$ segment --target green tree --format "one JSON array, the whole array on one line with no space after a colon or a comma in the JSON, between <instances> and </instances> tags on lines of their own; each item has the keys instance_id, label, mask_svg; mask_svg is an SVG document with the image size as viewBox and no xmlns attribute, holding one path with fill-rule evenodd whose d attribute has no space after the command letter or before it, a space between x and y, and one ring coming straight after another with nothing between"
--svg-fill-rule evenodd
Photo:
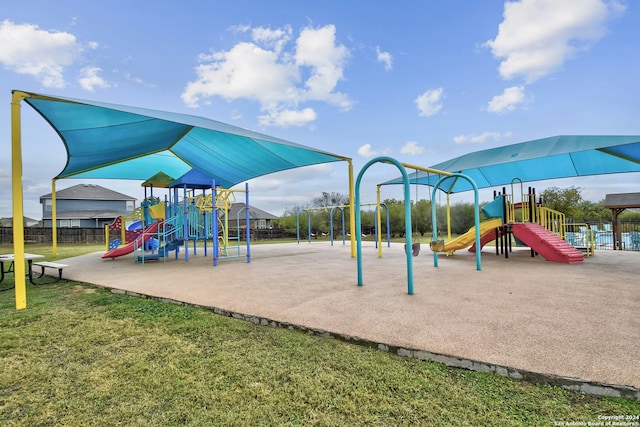
<instances>
[{"instance_id":1,"label":"green tree","mask_svg":"<svg viewBox=\"0 0 640 427\"><path fill-rule=\"evenodd\" d=\"M602 201L595 203L588 201L583 201L581 205L581 209L583 213L583 220L590 222L606 222L612 220L612 213L610 209L604 207L604 199Z\"/></svg>"},{"instance_id":2,"label":"green tree","mask_svg":"<svg viewBox=\"0 0 640 427\"><path fill-rule=\"evenodd\" d=\"M405 228L404 203L395 199L385 199L384 202L388 209L389 215L390 230L393 237L403 235Z\"/></svg>"},{"instance_id":3,"label":"green tree","mask_svg":"<svg viewBox=\"0 0 640 427\"><path fill-rule=\"evenodd\" d=\"M432 233L432 221L431 202L422 198L413 208L412 213L413 229L420 233L421 236L423 236L427 233Z\"/></svg>"},{"instance_id":4,"label":"green tree","mask_svg":"<svg viewBox=\"0 0 640 427\"><path fill-rule=\"evenodd\" d=\"M341 206L348 205L349 201L349 196L338 192L322 192L322 195L313 199L312 204L313 207L326 207Z\"/></svg>"},{"instance_id":5,"label":"green tree","mask_svg":"<svg viewBox=\"0 0 640 427\"><path fill-rule=\"evenodd\" d=\"M582 206L584 202L580 192L580 188L572 186L566 189L561 189L557 187L552 187L548 188L541 193L541 196L544 206L563 213L568 217L576 221L584 221L584 213Z\"/></svg>"},{"instance_id":6,"label":"green tree","mask_svg":"<svg viewBox=\"0 0 640 427\"><path fill-rule=\"evenodd\" d=\"M457 234L462 234L466 232L475 225L474 210L474 204L470 203L458 202L451 207L451 221L452 233Z\"/></svg>"}]
</instances>

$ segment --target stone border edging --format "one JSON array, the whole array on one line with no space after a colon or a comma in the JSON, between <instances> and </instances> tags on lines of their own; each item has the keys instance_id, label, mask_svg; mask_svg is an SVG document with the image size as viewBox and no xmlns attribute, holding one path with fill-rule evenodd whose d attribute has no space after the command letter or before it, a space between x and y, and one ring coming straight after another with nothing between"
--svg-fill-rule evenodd
<instances>
[{"instance_id":1,"label":"stone border edging","mask_svg":"<svg viewBox=\"0 0 640 427\"><path fill-rule=\"evenodd\" d=\"M369 347L396 354L401 357L414 358L419 360L440 363L450 367L479 372L491 373L514 379L536 384L557 386L566 390L599 397L619 397L632 399L640 401L640 389L630 386L607 384L575 378L541 373L468 359L421 350L391 345L357 337L273 320L267 318L230 311L216 307L190 303L163 297L156 297L140 293L113 288L107 288L111 293L155 300L168 303L204 308L222 316L248 321L256 325L301 331L311 335L327 338L331 338L365 347Z\"/></svg>"}]
</instances>

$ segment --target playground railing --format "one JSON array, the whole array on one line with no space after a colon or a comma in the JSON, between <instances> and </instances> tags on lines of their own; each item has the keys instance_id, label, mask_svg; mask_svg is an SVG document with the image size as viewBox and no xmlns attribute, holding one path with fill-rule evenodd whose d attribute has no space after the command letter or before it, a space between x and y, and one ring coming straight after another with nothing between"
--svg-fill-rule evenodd
<instances>
[{"instance_id":1,"label":"playground railing","mask_svg":"<svg viewBox=\"0 0 640 427\"><path fill-rule=\"evenodd\" d=\"M157 247L153 250L161 248L174 241L183 239L183 222L181 216L177 216L164 221L161 225L155 232L142 232L142 233L139 245L137 238L134 242L134 246L135 262L140 261L144 263L147 247L146 242L152 238L157 240ZM167 251L164 251L160 256L165 262L168 255Z\"/></svg>"},{"instance_id":2,"label":"playground railing","mask_svg":"<svg viewBox=\"0 0 640 427\"><path fill-rule=\"evenodd\" d=\"M596 239L596 232L590 228L588 224L584 223L566 223L562 225L565 230L565 234L563 237L565 241L575 247L584 251L587 256L591 256L595 255Z\"/></svg>"},{"instance_id":3,"label":"playground railing","mask_svg":"<svg viewBox=\"0 0 640 427\"><path fill-rule=\"evenodd\" d=\"M537 223L545 228L550 231L564 239L566 231L565 222L566 224L565 214L561 212L541 206L536 208L536 215Z\"/></svg>"}]
</instances>

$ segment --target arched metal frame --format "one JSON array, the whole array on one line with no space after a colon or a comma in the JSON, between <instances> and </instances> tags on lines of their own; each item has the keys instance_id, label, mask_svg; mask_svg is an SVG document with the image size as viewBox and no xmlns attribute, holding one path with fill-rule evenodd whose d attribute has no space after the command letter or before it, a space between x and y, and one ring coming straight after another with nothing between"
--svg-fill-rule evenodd
<instances>
[{"instance_id":1,"label":"arched metal frame","mask_svg":"<svg viewBox=\"0 0 640 427\"><path fill-rule=\"evenodd\" d=\"M475 238L476 252L476 267L479 272L481 269L481 247L479 203L478 188L476 184L469 176L459 173L454 173L450 176L445 176L439 179L432 190L432 201L436 196L436 192L442 183L448 179L455 179L462 178L468 181L474 189L474 217L476 240ZM435 204L432 203L432 223L434 224L433 231L433 243L437 242L437 210ZM434 250L434 267L438 267L438 252Z\"/></svg>"},{"instance_id":2,"label":"arched metal frame","mask_svg":"<svg viewBox=\"0 0 640 427\"><path fill-rule=\"evenodd\" d=\"M339 209L341 213L342 223L342 237L343 245L345 245L345 222L344 209L340 206L335 206L331 209L330 214L330 235L331 245L333 246L334 237L333 234L333 216L335 209Z\"/></svg>"},{"instance_id":3,"label":"arched metal frame","mask_svg":"<svg viewBox=\"0 0 640 427\"><path fill-rule=\"evenodd\" d=\"M395 159L388 157L378 157L369 161L362 169L358 175L355 185L355 230L359 231L361 227L360 200L360 186L363 175L370 166L376 163L389 163L395 165L401 172L403 179L405 210L405 237L407 249L412 247L411 226L410 197L410 188L408 175L403 165ZM363 286L362 263L362 246L361 233L357 232L356 237L357 278L357 286ZM407 291L409 295L414 295L413 284L413 276L412 255L411 251L406 251L407 267Z\"/></svg>"}]
</instances>

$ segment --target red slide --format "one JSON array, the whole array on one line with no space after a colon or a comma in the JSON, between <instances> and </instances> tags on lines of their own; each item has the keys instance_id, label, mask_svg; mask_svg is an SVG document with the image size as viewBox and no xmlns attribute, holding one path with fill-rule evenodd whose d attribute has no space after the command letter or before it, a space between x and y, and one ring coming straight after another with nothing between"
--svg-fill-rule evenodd
<instances>
[{"instance_id":1,"label":"red slide","mask_svg":"<svg viewBox=\"0 0 640 427\"><path fill-rule=\"evenodd\" d=\"M153 237L153 233L156 233L163 221L157 221L151 225L134 241L128 244L111 250L102 255L102 259L111 258L115 258L124 255L129 254L133 252L135 246L142 247L144 243L150 238Z\"/></svg>"},{"instance_id":2,"label":"red slide","mask_svg":"<svg viewBox=\"0 0 640 427\"><path fill-rule=\"evenodd\" d=\"M548 261L562 263L581 263L585 260L583 253L552 232L537 224L531 223L521 223L523 224L514 223L512 225L513 235L539 254Z\"/></svg>"},{"instance_id":3,"label":"red slide","mask_svg":"<svg viewBox=\"0 0 640 427\"><path fill-rule=\"evenodd\" d=\"M496 240L496 229L497 231L497 237L501 237L503 233L501 228L498 228L491 230L483 235L482 234L480 242L481 244L481 249L488 243L494 240ZM475 243L467 250L470 252L474 252L476 251L476 247Z\"/></svg>"}]
</instances>

